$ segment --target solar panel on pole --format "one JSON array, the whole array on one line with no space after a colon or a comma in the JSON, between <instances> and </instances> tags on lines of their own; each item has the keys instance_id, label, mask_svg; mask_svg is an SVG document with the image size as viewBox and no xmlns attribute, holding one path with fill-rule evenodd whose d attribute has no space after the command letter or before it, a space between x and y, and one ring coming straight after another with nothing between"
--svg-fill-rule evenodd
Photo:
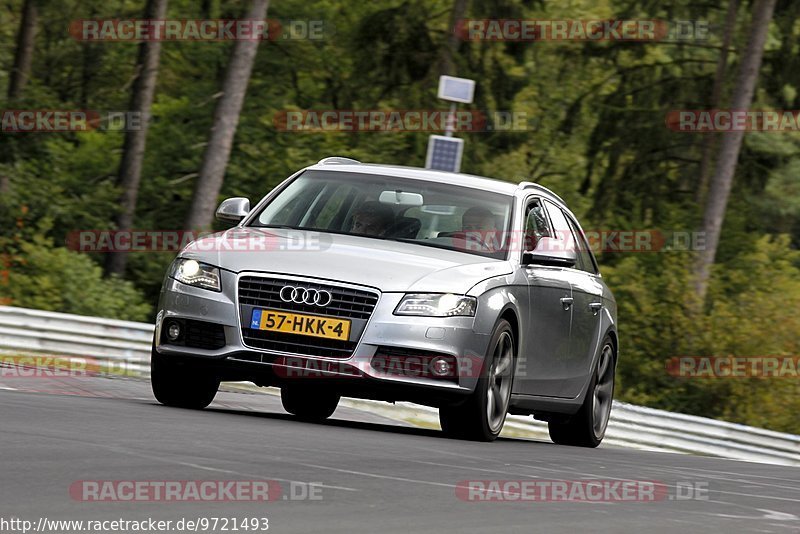
<instances>
[{"instance_id":1,"label":"solar panel on pole","mask_svg":"<svg viewBox=\"0 0 800 534\"><path fill-rule=\"evenodd\" d=\"M438 98L452 102L467 103L472 103L474 98L475 80L442 75L440 77L438 89Z\"/></svg>"},{"instance_id":2,"label":"solar panel on pole","mask_svg":"<svg viewBox=\"0 0 800 534\"><path fill-rule=\"evenodd\" d=\"M428 144L425 168L451 172L459 172L462 158L464 143L463 139L452 137L437 135L430 135Z\"/></svg>"}]
</instances>

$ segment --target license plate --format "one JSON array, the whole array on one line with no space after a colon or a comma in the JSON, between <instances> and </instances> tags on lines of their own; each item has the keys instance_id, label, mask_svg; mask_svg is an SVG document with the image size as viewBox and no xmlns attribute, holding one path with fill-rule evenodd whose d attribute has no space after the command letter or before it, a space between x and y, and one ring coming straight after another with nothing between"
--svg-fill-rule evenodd
<instances>
[{"instance_id":1,"label":"license plate","mask_svg":"<svg viewBox=\"0 0 800 534\"><path fill-rule=\"evenodd\" d=\"M350 320L346 320L310 315L298 314L266 309L254 309L252 313L250 327L252 329L280 332L339 340L348 340L350 331Z\"/></svg>"}]
</instances>

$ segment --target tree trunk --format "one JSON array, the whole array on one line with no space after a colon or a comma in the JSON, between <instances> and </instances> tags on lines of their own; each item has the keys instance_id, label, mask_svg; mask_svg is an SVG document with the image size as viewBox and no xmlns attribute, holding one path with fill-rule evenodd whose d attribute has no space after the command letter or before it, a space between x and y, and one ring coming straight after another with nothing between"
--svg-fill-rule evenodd
<instances>
[{"instance_id":1,"label":"tree trunk","mask_svg":"<svg viewBox=\"0 0 800 534\"><path fill-rule=\"evenodd\" d=\"M18 35L17 44L11 76L8 88L8 101L14 100L20 97L28 81L30 74L38 15L36 4L36 0L25 0L22 19Z\"/></svg>"},{"instance_id":2,"label":"tree trunk","mask_svg":"<svg viewBox=\"0 0 800 534\"><path fill-rule=\"evenodd\" d=\"M212 223L219 195L224 179L225 170L228 162L244 99L260 40L237 40L234 46L225 75L221 96L217 102L208 144L205 151L194 192L191 207L185 222L185 228L191 230L201 230L208 229ZM265 20L268 8L268 0L253 0L247 18L251 20Z\"/></svg>"},{"instance_id":3,"label":"tree trunk","mask_svg":"<svg viewBox=\"0 0 800 534\"><path fill-rule=\"evenodd\" d=\"M734 32L738 8L738 0L730 0L728 6L724 25L722 42L714 79L710 104L711 109L717 109L721 106L722 92L726 72L729 50ZM708 132L703 138L703 144L699 172L699 178L696 191L696 201L700 204L704 203L708 185L709 176L717 135Z\"/></svg>"},{"instance_id":4,"label":"tree trunk","mask_svg":"<svg viewBox=\"0 0 800 534\"><path fill-rule=\"evenodd\" d=\"M707 247L699 252L695 266L695 289L701 302L705 299L711 268L715 260L722 225L744 135L744 131L734 131L724 134L714 174L712 178L704 217L703 226ZM743 55L731 104L733 110L748 110L751 105L761 63L769 24L773 16L776 0L757 0L753 8L753 15L748 43Z\"/></svg>"},{"instance_id":5,"label":"tree trunk","mask_svg":"<svg viewBox=\"0 0 800 534\"><path fill-rule=\"evenodd\" d=\"M455 66L454 57L460 43L460 36L457 30L457 24L465 17L468 4L468 0L453 0L453 4L446 42L441 50L438 65L438 75L455 75Z\"/></svg>"},{"instance_id":6,"label":"tree trunk","mask_svg":"<svg viewBox=\"0 0 800 534\"><path fill-rule=\"evenodd\" d=\"M218 18L219 6L219 0L202 0L201 5L201 12L204 17L209 19Z\"/></svg>"},{"instance_id":7,"label":"tree trunk","mask_svg":"<svg viewBox=\"0 0 800 534\"><path fill-rule=\"evenodd\" d=\"M140 115L140 127L136 129L128 129L125 134L122 157L117 178L117 185L123 190L120 198L121 210L116 218L117 231L131 230L137 201L151 108L154 97L158 71L161 42L157 39L140 42L136 70L137 70L131 96L130 111ZM107 275L114 274L123 276L127 262L127 252L114 252L106 257L105 271ZM149 19L165 19L167 0L148 0L145 11L145 17Z\"/></svg>"},{"instance_id":8,"label":"tree trunk","mask_svg":"<svg viewBox=\"0 0 800 534\"><path fill-rule=\"evenodd\" d=\"M18 34L13 66L11 70L7 95L9 104L20 98L30 76L38 15L36 0L26 0L23 6L22 17ZM0 162L7 163L12 163L15 159L13 146L11 142L7 142L0 150ZM0 194L8 194L11 189L11 176L3 171L0 175Z\"/></svg>"}]
</instances>

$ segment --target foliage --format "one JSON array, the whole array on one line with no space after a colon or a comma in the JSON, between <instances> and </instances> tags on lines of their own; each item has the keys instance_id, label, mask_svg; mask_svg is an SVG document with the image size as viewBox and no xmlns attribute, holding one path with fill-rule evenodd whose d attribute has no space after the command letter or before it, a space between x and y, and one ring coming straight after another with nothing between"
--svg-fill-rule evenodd
<instances>
[{"instance_id":1,"label":"foliage","mask_svg":"<svg viewBox=\"0 0 800 534\"><path fill-rule=\"evenodd\" d=\"M140 321L147 320L150 308L132 282L113 278L103 278L101 268L87 256L70 251L62 247L54 247L50 240L39 236L21 243L19 253L12 256L7 284L0 285L0 298L8 299L16 306L83 315L92 315L120 319Z\"/></svg>"},{"instance_id":2,"label":"foliage","mask_svg":"<svg viewBox=\"0 0 800 534\"><path fill-rule=\"evenodd\" d=\"M734 379L675 377L666 374L667 363L675 356L727 357L792 356L800 355L800 315L791 311L800 310L800 252L789 247L789 237L784 235L773 238L765 236L756 241L753 248L735 259L735 268L718 267L712 282L712 310L699 316L691 300L689 270L680 253L630 256L603 272L614 291L619 307L619 319L624 328L619 369L621 399L677 411L715 417L792 432L798 432L796 413L800 406L800 384L796 378L738 378Z\"/></svg>"}]
</instances>

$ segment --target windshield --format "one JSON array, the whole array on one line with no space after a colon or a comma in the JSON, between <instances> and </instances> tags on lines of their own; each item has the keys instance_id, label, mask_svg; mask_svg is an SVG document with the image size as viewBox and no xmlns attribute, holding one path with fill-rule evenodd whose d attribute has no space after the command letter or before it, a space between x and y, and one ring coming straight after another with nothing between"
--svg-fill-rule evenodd
<instances>
[{"instance_id":1,"label":"windshield","mask_svg":"<svg viewBox=\"0 0 800 534\"><path fill-rule=\"evenodd\" d=\"M283 227L362 236L378 239L403 241L421 245L450 249L500 259L504 258L506 251L504 240L511 221L512 196L465 187L385 176L342 172L306 171L295 179L258 213L250 225L258 227Z\"/></svg>"}]
</instances>

